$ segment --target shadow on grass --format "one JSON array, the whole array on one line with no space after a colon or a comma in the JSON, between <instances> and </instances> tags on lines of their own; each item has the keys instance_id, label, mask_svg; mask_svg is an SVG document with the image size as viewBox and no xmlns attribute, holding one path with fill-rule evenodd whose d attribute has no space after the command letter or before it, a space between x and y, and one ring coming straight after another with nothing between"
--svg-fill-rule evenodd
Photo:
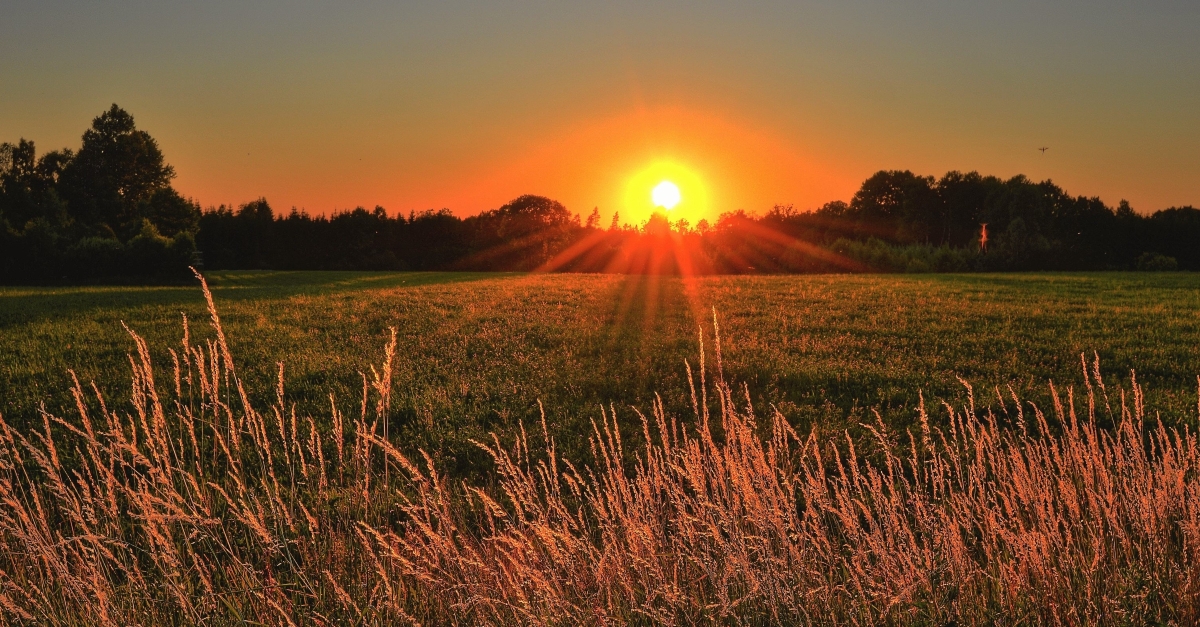
<instances>
[{"instance_id":1,"label":"shadow on grass","mask_svg":"<svg viewBox=\"0 0 1200 627\"><path fill-rule=\"evenodd\" d=\"M228 271L205 274L215 296L232 301L276 301L303 295L331 295L371 289L413 288L441 284L451 284L516 276L511 273L427 272ZM97 309L151 308L176 303L182 307L203 306L203 299L198 282L188 285L154 286L111 286L25 287L0 288L0 329L44 319L75 315Z\"/></svg>"}]
</instances>

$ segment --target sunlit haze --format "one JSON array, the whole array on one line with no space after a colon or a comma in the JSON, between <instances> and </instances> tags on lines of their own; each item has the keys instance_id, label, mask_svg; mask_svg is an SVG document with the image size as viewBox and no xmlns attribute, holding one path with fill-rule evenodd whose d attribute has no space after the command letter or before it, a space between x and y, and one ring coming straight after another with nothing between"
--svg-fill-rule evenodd
<instances>
[{"instance_id":1,"label":"sunlit haze","mask_svg":"<svg viewBox=\"0 0 1200 627\"><path fill-rule=\"evenodd\" d=\"M296 206L315 214L380 204L393 213L446 207L462 216L495 207L525 193L552 197L583 216L596 207L607 221L618 210L623 222L638 223L655 208L649 191L665 179L677 185L681 197L671 216L693 221L737 209L761 213L779 202L806 209L850 197L864 179L882 168L936 175L955 170L1052 180L1074 194L1098 196L1112 206L1125 197L1141 213L1200 201L1200 4L1189 2L984 2L522 3L40 2L6 2L0 26L1 141L35 140L40 150L75 147L91 119L115 101L157 139L177 174L176 187L205 206L242 203L263 196L280 212Z\"/></svg>"}]
</instances>

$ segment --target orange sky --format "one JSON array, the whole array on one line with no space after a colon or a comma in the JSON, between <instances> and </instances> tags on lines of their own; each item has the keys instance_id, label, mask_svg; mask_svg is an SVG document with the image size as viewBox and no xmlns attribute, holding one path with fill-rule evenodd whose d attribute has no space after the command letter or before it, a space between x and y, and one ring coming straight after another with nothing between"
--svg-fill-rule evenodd
<instances>
[{"instance_id":1,"label":"orange sky","mask_svg":"<svg viewBox=\"0 0 1200 627\"><path fill-rule=\"evenodd\" d=\"M527 192L553 197L584 216L599 207L606 226L614 211L619 211L623 222L636 224L646 219L651 209L650 190L658 181L670 179L682 188L683 203L670 213L673 218L714 220L721 212L739 209L761 212L780 202L807 208L850 196L870 169L822 158L804 145L733 114L665 105L585 116L525 134L500 138L493 144L458 148L433 147L426 160L404 155L381 139L365 138L365 153L384 152L383 157L354 157L356 145L334 146L327 162L298 157L293 146L264 147L255 152L191 166L177 157L178 187L207 203L240 202L260 194L266 196L277 210L297 206L316 212L378 203L393 212L447 207L463 215L494 207Z\"/></svg>"},{"instance_id":2,"label":"orange sky","mask_svg":"<svg viewBox=\"0 0 1200 627\"><path fill-rule=\"evenodd\" d=\"M0 141L33 138L42 150L76 146L90 119L116 101L156 138L178 173L176 186L205 205L238 204L264 195L279 212L298 207L316 213L379 204L394 212L446 207L462 215L496 207L524 192L552 196L584 216L598 206L605 224L617 209L628 222L644 220L649 191L660 171L688 178L678 214L693 221L733 209L763 212L778 202L809 209L834 199L848 200L863 178L882 168L940 175L951 169L1053 180L1071 193L1100 197L1112 206L1125 197L1141 212L1200 201L1200 10L1195 3L1148 0L1135 6L1113 0L991 3L938 1L764 2L725 4L711 1L589 4L546 2L331 3L327 2L90 3L13 0L0 23L0 86Z\"/></svg>"},{"instance_id":3,"label":"orange sky","mask_svg":"<svg viewBox=\"0 0 1200 627\"><path fill-rule=\"evenodd\" d=\"M722 211L738 209L762 210L776 203L791 202L806 208L844 196L860 182L857 178L831 172L828 166L765 131L723 116L676 108L665 108L644 110L575 125L495 165L484 166L466 185L456 186L438 181L423 193L434 199L447 186L454 190L445 200L452 207L486 207L497 198L514 197L526 190L540 190L585 214L593 207L603 208L605 217L619 210L624 222L639 223L651 212L650 191L661 180L670 180L680 186L684 201L670 213L673 218L687 218L694 224L700 219L712 219ZM408 190L395 189L397 196Z\"/></svg>"}]
</instances>

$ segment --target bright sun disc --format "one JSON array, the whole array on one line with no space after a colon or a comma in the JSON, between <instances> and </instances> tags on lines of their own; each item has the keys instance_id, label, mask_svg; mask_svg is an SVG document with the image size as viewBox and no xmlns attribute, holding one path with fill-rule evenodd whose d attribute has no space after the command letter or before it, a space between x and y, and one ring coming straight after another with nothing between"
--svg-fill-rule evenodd
<instances>
[{"instance_id":1,"label":"bright sun disc","mask_svg":"<svg viewBox=\"0 0 1200 627\"><path fill-rule=\"evenodd\" d=\"M620 218L635 225L649 219L655 213L668 213L672 221L683 219L693 224L702 219L712 219L708 188L705 180L698 171L681 162L669 159L661 159L645 164L640 170L634 171L625 184L623 202L619 207Z\"/></svg>"},{"instance_id":2,"label":"bright sun disc","mask_svg":"<svg viewBox=\"0 0 1200 627\"><path fill-rule=\"evenodd\" d=\"M669 181L663 181L654 187L651 193L651 197L654 205L668 210L673 208L681 201L681 194L679 188L673 183Z\"/></svg>"}]
</instances>

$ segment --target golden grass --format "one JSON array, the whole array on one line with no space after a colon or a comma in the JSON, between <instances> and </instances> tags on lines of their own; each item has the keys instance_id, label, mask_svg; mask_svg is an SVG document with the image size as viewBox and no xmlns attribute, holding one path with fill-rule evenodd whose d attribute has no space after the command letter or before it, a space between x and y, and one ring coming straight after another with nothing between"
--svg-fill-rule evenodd
<instances>
[{"instance_id":1,"label":"golden grass","mask_svg":"<svg viewBox=\"0 0 1200 627\"><path fill-rule=\"evenodd\" d=\"M157 382L145 341L132 332L132 412L107 407L98 389L74 385L78 414L69 420L44 413L41 432L19 433L0 420L0 615L12 624L465 624L913 624L1191 625L1200 621L1200 456L1195 433L1147 422L1139 385L1112 391L1084 364L1085 396L1051 389L1052 406L1045 411L1012 395L1001 416L976 410L973 394L963 408L945 406L935 428L921 405L918 433L892 433L881 422L864 426L872 438L796 434L778 411L760 421L746 394L723 381L718 338L715 368L701 361L691 384L694 416L683 422L657 404L642 418L641 446L625 449L613 409L602 411L589 436L593 463L579 467L560 457L544 423L532 440L523 428L513 444L479 443L495 461L495 475L475 485L448 482L427 456L409 457L386 439L394 335L380 369L364 377L360 410L348 419L331 399L331 416L319 425L287 404L282 364L273 407L254 408L234 366L211 295L204 287L217 339L192 345L186 324L168 383Z\"/></svg>"}]
</instances>

